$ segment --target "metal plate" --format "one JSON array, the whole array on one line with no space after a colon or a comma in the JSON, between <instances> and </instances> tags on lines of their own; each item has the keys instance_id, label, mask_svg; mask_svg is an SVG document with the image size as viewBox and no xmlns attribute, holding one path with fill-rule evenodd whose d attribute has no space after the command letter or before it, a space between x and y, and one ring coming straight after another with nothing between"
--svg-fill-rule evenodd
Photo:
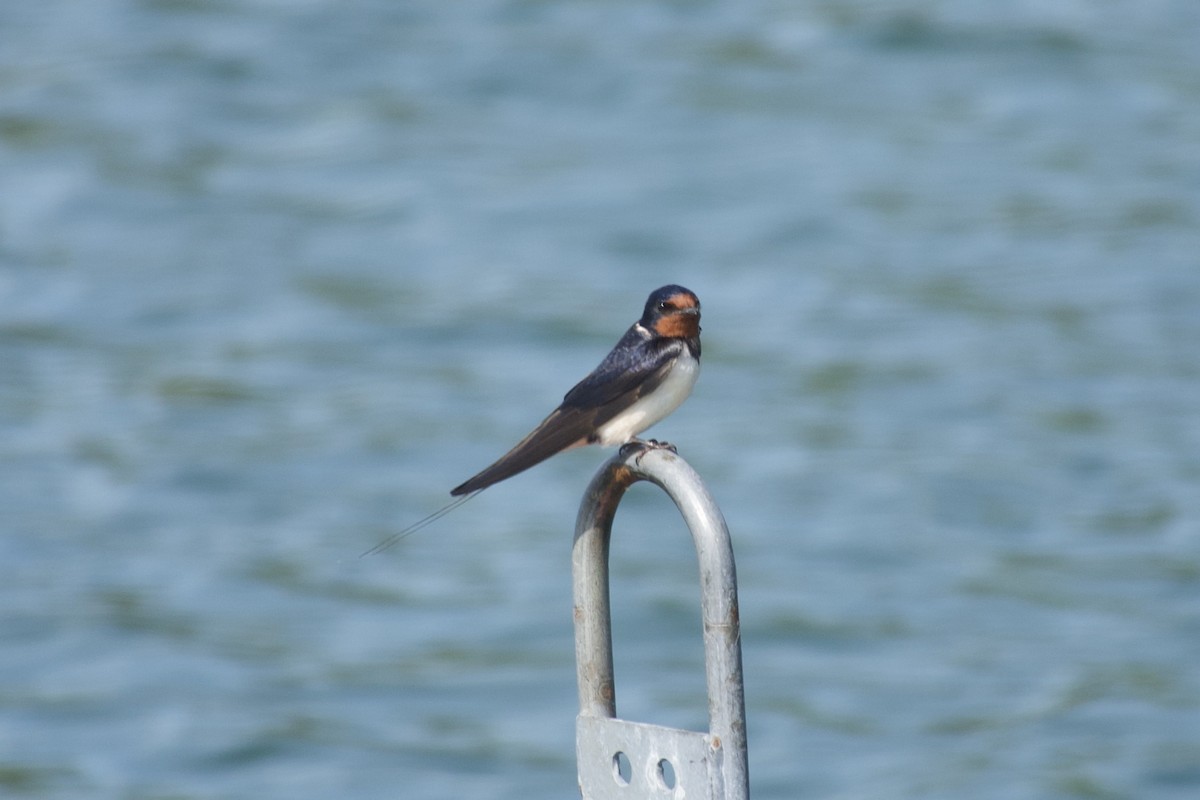
<instances>
[{"instance_id":1,"label":"metal plate","mask_svg":"<svg viewBox=\"0 0 1200 800\"><path fill-rule=\"evenodd\" d=\"M720 780L721 748L708 734L616 719L579 715L577 719L577 758L581 794L584 800L680 800L686 798L713 798L722 796L713 782ZM623 753L627 760L622 763L618 755Z\"/></svg>"}]
</instances>

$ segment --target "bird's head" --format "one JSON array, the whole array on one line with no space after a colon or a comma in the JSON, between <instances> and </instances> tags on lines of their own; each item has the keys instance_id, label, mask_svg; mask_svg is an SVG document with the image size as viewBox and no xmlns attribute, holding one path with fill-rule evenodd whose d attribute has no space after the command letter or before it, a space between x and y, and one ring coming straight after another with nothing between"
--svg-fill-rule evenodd
<instances>
[{"instance_id":1,"label":"bird's head","mask_svg":"<svg viewBox=\"0 0 1200 800\"><path fill-rule=\"evenodd\" d=\"M675 338L694 338L700 334L700 301L694 293L680 285L667 285L652 292L647 301L641 321L643 326L661 336Z\"/></svg>"}]
</instances>

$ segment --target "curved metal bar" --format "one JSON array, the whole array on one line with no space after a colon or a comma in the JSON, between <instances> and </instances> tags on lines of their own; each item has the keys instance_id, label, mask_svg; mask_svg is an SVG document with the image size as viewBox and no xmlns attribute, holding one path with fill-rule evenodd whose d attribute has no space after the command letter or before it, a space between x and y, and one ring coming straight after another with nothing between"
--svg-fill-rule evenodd
<instances>
[{"instance_id":1,"label":"curved metal bar","mask_svg":"<svg viewBox=\"0 0 1200 800\"><path fill-rule=\"evenodd\" d=\"M621 498L631 485L643 480L655 483L670 496L690 528L699 561L710 729L706 738L714 756L709 766L711 797L748 797L747 751L736 575L731 541L724 517L696 472L672 450L628 445L600 468L586 491L578 514L573 552L574 609L581 732L588 721L617 718L612 656L608 561L612 524Z\"/></svg>"}]
</instances>

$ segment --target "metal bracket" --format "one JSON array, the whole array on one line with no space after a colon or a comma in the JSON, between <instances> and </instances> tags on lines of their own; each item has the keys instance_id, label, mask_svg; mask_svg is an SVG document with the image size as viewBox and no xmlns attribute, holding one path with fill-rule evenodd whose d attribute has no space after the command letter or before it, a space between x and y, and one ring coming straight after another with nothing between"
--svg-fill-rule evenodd
<instances>
[{"instance_id":1,"label":"metal bracket","mask_svg":"<svg viewBox=\"0 0 1200 800\"><path fill-rule=\"evenodd\" d=\"M712 800L745 800L748 796L747 750L736 577L731 541L722 514L696 472L672 450L626 445L596 473L585 494L578 515L573 552L574 613L580 710L576 730L579 785L583 800L623 800L705 798ZM703 628L709 712L709 732L701 733L617 719L612 654L608 559L612 523L620 500L632 484L644 480L658 485L672 498L691 531L700 566Z\"/></svg>"}]
</instances>

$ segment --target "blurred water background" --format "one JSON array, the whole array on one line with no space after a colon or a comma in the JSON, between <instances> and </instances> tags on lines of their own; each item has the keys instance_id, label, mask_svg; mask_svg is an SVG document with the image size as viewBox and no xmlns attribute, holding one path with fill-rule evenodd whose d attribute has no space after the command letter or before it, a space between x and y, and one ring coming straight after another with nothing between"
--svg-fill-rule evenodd
<instances>
[{"instance_id":1,"label":"blurred water background","mask_svg":"<svg viewBox=\"0 0 1200 800\"><path fill-rule=\"evenodd\" d=\"M0 5L0 795L19 798L563 798L576 796L570 544L579 497L606 451L576 450L495 488L379 557L358 554L449 499L445 493L522 437L607 352L657 285L682 282L704 301L704 371L692 400L657 428L705 478L730 522L739 563L753 796L760 798L1197 798L1200 785L1200 6L1191 0L719 2L55 0ZM694 553L667 498L643 484L622 505L613 551L619 713L628 718L699 729L706 725Z\"/></svg>"}]
</instances>

